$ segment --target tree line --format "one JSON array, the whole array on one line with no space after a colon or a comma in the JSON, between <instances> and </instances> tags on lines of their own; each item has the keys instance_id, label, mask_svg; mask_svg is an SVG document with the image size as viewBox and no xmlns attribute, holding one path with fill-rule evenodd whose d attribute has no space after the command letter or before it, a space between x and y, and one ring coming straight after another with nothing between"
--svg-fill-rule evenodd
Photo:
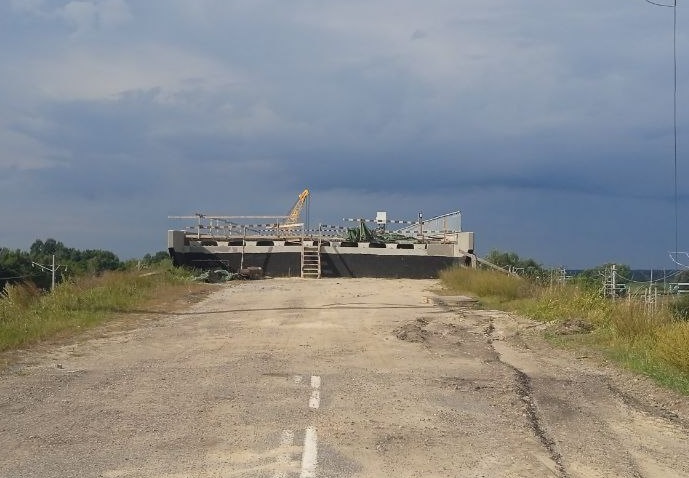
<instances>
[{"instance_id":1,"label":"tree line","mask_svg":"<svg viewBox=\"0 0 689 478\"><path fill-rule=\"evenodd\" d=\"M140 260L121 261L116 254L108 250L96 249L90 249L82 250L65 246L62 242L49 238L44 241L39 239L33 242L28 251L17 249L11 249L4 247L0 247L0 291L6 283L21 282L31 282L40 288L49 289L52 281L51 272L35 265L40 264L48 268L52 268L52 258L55 257L55 264L60 266L56 271L56 283L64 281L70 277L89 274L97 275L106 271L123 270L141 264L150 264L162 261L169 257L167 252L161 251L154 254L147 254Z\"/></svg>"},{"instance_id":2,"label":"tree line","mask_svg":"<svg viewBox=\"0 0 689 478\"><path fill-rule=\"evenodd\" d=\"M546 282L553 279L553 271L548 269L533 259L520 257L517 253L493 250L486 256L486 260L500 267L526 277ZM595 267L579 271L573 279L578 285L589 288L600 288L605 270L613 263L606 263ZM617 284L626 284L633 281L640 282L632 279L633 275L631 267L625 264L616 264ZM689 269L674 271L669 275L671 282L689 282ZM659 280L658 275L654 279Z\"/></svg>"}]
</instances>

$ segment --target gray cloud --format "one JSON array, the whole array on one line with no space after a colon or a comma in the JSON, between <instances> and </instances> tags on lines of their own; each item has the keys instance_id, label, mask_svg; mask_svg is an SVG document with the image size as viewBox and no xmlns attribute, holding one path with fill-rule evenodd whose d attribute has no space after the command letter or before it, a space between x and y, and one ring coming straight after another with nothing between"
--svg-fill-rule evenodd
<instances>
[{"instance_id":1,"label":"gray cloud","mask_svg":"<svg viewBox=\"0 0 689 478\"><path fill-rule=\"evenodd\" d=\"M6 220L34 217L2 240L19 248L53 230L64 241L110 241L121 255L140 255L162 247L167 215L204 210L208 212L283 213L304 186L314 190L313 215L326 222L387 208L395 215L413 217L421 208L438 213L460 208L486 248L514 249L554 263L582 264L612 256L637 265L663 265L666 237L672 237L672 100L671 11L635 2L600 3L589 0L560 6L544 0L525 3L440 0L423 4L409 0L315 4L304 1L217 2L208 0L48 2L37 1L0 4L0 47L6 60L0 67L0 200L18 205L3 212ZM113 226L95 232L85 224L104 214ZM689 87L689 71L680 59L679 91ZM687 174L682 145L689 139L680 127L680 174ZM686 21L680 16L679 51L687 47ZM680 122L686 122L686 95L679 95ZM140 242L119 231L139 230ZM686 205L687 186L680 181L683 209ZM569 233L572 247L560 248Z\"/></svg>"}]
</instances>

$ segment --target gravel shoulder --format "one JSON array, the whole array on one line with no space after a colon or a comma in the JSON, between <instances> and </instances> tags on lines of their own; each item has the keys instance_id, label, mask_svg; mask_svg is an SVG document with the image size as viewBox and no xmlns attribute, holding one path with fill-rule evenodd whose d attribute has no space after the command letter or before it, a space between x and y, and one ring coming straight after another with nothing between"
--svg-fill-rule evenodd
<instances>
[{"instance_id":1,"label":"gravel shoulder","mask_svg":"<svg viewBox=\"0 0 689 478\"><path fill-rule=\"evenodd\" d=\"M502 312L477 310L467 300L436 297L437 281L365 279L271 279L222 285L202 301L127 329L107 328L67 344L24 352L0 376L0 476L7 477L336 477L548 477L688 477L689 400L602 362L552 347L542 339L538 324Z\"/></svg>"}]
</instances>

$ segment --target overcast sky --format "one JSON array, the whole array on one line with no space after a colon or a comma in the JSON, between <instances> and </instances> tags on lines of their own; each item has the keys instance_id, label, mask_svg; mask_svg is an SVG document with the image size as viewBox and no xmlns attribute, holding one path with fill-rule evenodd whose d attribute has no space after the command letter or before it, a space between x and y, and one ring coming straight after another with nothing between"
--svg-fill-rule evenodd
<instances>
[{"instance_id":1,"label":"overcast sky","mask_svg":"<svg viewBox=\"0 0 689 478\"><path fill-rule=\"evenodd\" d=\"M548 266L587 267L613 261L637 267L672 267L668 252L675 249L673 125L673 9L653 6L642 0L358 0L336 1L296 0L4 0L0 10L0 246L27 249L35 239L53 237L71 247L109 249L125 259L166 249L166 230L184 225L166 217L201 212L216 214L286 214L303 188L312 190L310 222L337 223L343 217L375 217L376 211L387 210L389 219L412 219L461 209L464 229L474 231L480 256L495 248L531 257ZM678 5L678 118L679 250L689 250L689 11Z\"/></svg>"}]
</instances>

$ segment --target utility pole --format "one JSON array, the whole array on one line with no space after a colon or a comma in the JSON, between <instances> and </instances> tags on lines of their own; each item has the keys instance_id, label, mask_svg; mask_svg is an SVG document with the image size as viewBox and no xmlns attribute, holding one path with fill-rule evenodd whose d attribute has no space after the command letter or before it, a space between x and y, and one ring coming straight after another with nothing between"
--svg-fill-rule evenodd
<instances>
[{"instance_id":1,"label":"utility pole","mask_svg":"<svg viewBox=\"0 0 689 478\"><path fill-rule=\"evenodd\" d=\"M40 268L43 270L51 272L51 292L55 289L55 276L56 272L59 268L64 266L58 265L56 267L55 260L55 256L53 253L52 258L52 262L50 267L37 263L32 261L32 265Z\"/></svg>"},{"instance_id":2,"label":"utility pole","mask_svg":"<svg viewBox=\"0 0 689 478\"><path fill-rule=\"evenodd\" d=\"M603 294L605 297L609 297L614 300L616 298L617 290L617 268L615 264L606 267L604 272L602 273L603 277Z\"/></svg>"}]
</instances>

